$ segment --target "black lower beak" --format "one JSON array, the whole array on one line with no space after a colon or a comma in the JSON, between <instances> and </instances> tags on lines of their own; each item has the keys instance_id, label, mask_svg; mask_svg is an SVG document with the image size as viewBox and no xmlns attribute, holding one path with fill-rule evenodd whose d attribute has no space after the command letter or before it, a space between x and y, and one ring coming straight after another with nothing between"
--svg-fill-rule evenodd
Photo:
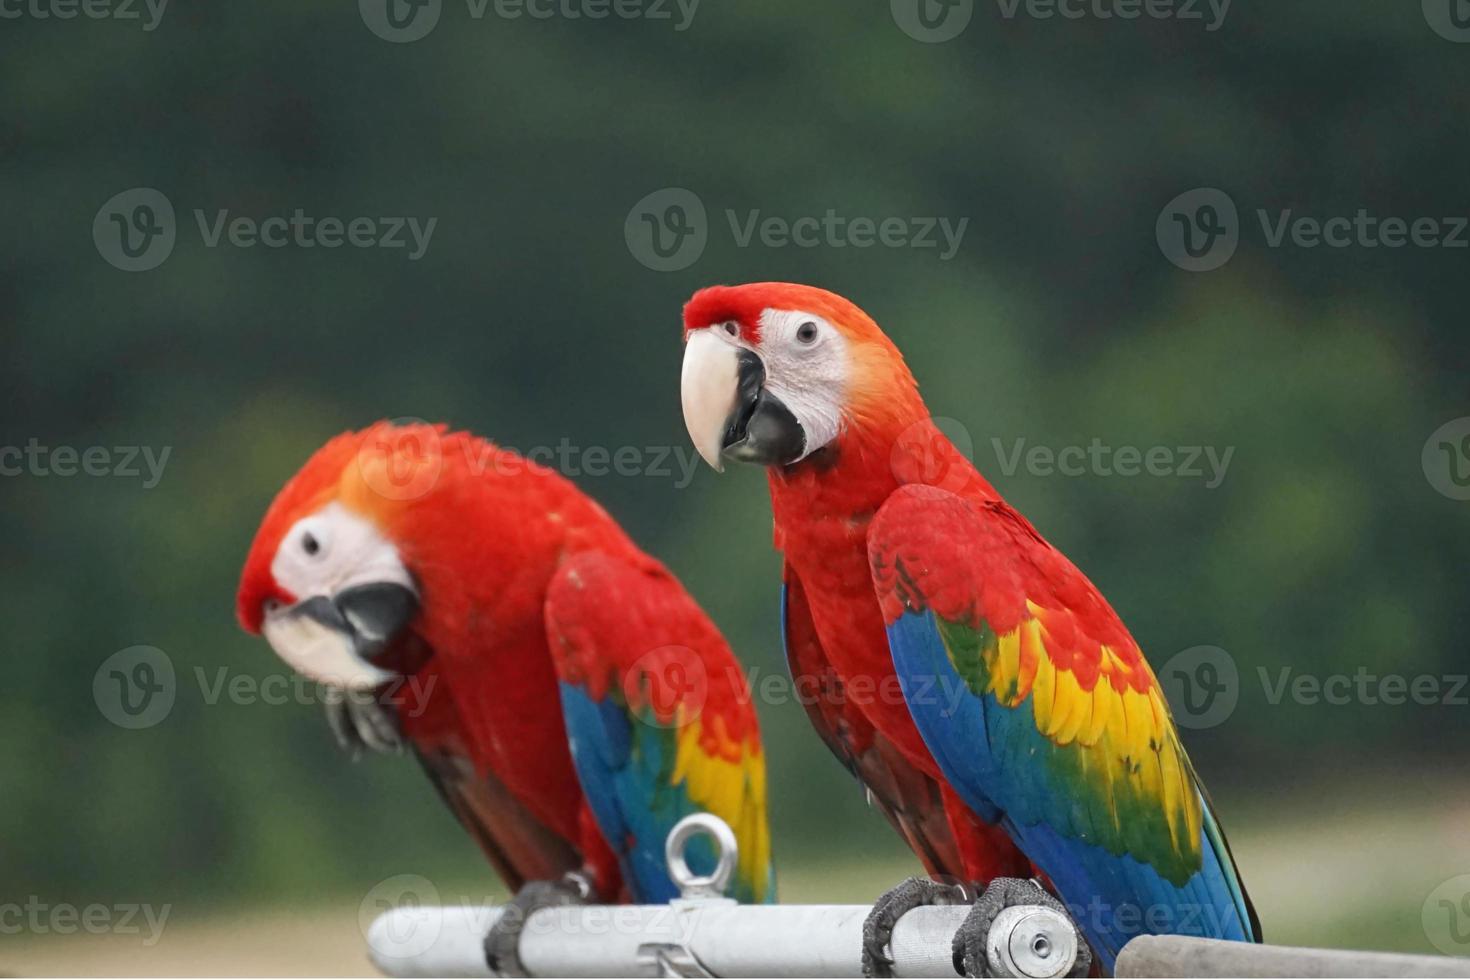
<instances>
[{"instance_id":1,"label":"black lower beak","mask_svg":"<svg viewBox=\"0 0 1470 980\"><path fill-rule=\"evenodd\" d=\"M368 661L382 652L399 633L413 620L418 610L418 597L412 589L399 584L384 582L354 586L337 593L334 597L316 596L299 603L293 610L294 614L306 617L350 637L357 655Z\"/></svg>"},{"instance_id":2,"label":"black lower beak","mask_svg":"<svg viewBox=\"0 0 1470 980\"><path fill-rule=\"evenodd\" d=\"M781 400L766 389L764 365L758 355L748 350L740 350L736 404L728 423L722 446L723 454L738 461L763 465L786 465L804 456L806 437L804 431L795 416Z\"/></svg>"}]
</instances>

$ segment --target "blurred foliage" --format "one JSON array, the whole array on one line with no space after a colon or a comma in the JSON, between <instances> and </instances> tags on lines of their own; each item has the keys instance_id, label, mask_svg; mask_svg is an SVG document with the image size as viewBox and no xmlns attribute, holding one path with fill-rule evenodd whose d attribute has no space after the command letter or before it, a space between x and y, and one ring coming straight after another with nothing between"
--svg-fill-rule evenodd
<instances>
[{"instance_id":1,"label":"blurred foliage","mask_svg":"<svg viewBox=\"0 0 1470 980\"><path fill-rule=\"evenodd\" d=\"M0 481L0 608L10 636L0 772L0 893L209 902L294 898L367 885L402 869L478 869L480 859L407 759L343 764L314 707L207 703L195 671L265 676L281 671L270 651L234 626L232 594L246 547L273 492L326 436L385 416L442 419L510 446L688 447L678 412L678 307L701 284L775 278L821 283L862 303L903 347L934 411L965 426L982 470L1104 589L1156 662L1200 643L1227 648L1240 666L1244 691L1229 722L1186 738L1226 817L1327 766L1348 784L1391 766L1461 777L1466 708L1270 704L1256 671L1464 673L1470 625L1463 589L1470 544L1465 505L1434 492L1420 466L1425 438L1467 409L1463 250L1267 249L1257 227L1225 269L1190 275L1163 260L1153 235L1160 208L1193 186L1225 188L1251 227L1255 209L1413 217L1468 214L1470 50L1432 34L1415 5L1338 0L1236 5L1218 33L1191 22L1006 20L982 2L967 33L945 45L916 44L896 28L885 3L704 2L688 32L650 21L474 21L453 1L428 39L391 46L366 31L350 1L263 0L250 4L174 5L153 33L112 21L7 21L1 60L5 216L0 312L7 334L0 445L173 447L164 479L6 477ZM762 474L742 468L721 476L584 478L578 481L686 580L754 670L779 673L778 574ZM895 860L902 850L790 704L764 705L778 858ZM250 214L438 216L426 257L376 249L204 248L192 209ZM931 250L737 247L723 213L845 214L970 217L963 249L947 263ZM1235 447L1225 481L1003 473L995 445L1086 445L1096 437L1109 445ZM126 275L98 258L89 230L101 202L133 185L160 188L179 210L179 247L158 270ZM711 209L711 245L694 267L667 275L646 270L623 244L632 203L666 185L693 188ZM103 658L135 643L167 650L179 674L179 701L162 725L125 732L98 714L90 684Z\"/></svg>"}]
</instances>

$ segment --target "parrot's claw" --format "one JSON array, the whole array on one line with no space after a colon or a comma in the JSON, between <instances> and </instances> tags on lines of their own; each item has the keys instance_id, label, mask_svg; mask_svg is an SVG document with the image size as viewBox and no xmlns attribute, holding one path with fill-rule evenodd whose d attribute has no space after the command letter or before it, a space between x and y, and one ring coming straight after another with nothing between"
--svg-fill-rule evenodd
<instances>
[{"instance_id":1,"label":"parrot's claw","mask_svg":"<svg viewBox=\"0 0 1470 980\"><path fill-rule=\"evenodd\" d=\"M396 717L391 708L381 704L372 692L347 691L337 688L327 688L324 695L324 706L328 723L338 744L355 758L363 748L379 752L401 751L403 744Z\"/></svg>"},{"instance_id":2,"label":"parrot's claw","mask_svg":"<svg viewBox=\"0 0 1470 980\"><path fill-rule=\"evenodd\" d=\"M863 930L862 969L865 977L891 977L894 964L888 948L895 925L904 914L916 908L934 905L959 905L968 903L970 895L962 885L947 883L921 877L911 877L880 897L865 920Z\"/></svg>"},{"instance_id":3,"label":"parrot's claw","mask_svg":"<svg viewBox=\"0 0 1470 980\"><path fill-rule=\"evenodd\" d=\"M969 914L955 934L952 947L955 970L963 977L984 977L1005 976L1009 974L994 972L988 960L987 945L991 928L998 914L1005 908L1019 906L1042 906L1050 908L1071 919L1064 905L1036 881L1011 878L995 878L975 902ZM1088 977L1092 959L1091 951L1078 932L1076 960L1067 977Z\"/></svg>"},{"instance_id":4,"label":"parrot's claw","mask_svg":"<svg viewBox=\"0 0 1470 980\"><path fill-rule=\"evenodd\" d=\"M485 937L484 946L486 961L492 975L502 977L525 977L530 976L519 956L519 943L522 931L532 914L541 909L587 904L592 894L592 886L587 877L577 872L569 872L557 881L534 881L526 883L505 906Z\"/></svg>"}]
</instances>

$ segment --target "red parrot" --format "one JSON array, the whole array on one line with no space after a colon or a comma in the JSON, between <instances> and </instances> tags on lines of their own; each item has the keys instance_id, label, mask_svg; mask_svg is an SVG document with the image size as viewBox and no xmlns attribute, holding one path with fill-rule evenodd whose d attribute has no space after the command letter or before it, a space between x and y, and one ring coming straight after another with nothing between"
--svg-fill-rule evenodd
<instances>
[{"instance_id":1,"label":"red parrot","mask_svg":"<svg viewBox=\"0 0 1470 980\"><path fill-rule=\"evenodd\" d=\"M440 426L381 424L335 437L314 454L271 504L245 562L238 594L237 614L246 631L262 634L287 664L326 687L330 726L346 749L412 747L434 785L512 891L520 916L503 916L486 943L493 970L524 973L515 952L520 926L536 907L577 901L662 903L678 894L664 867L664 841L674 822L695 811L714 812L734 829L740 852L731 891L743 901L769 902L775 893L765 808L765 769L757 721L743 674L719 631L666 568L640 550L600 506L557 473L471 435ZM714 869L708 841L696 839L686 857L697 874Z\"/></svg>"},{"instance_id":2,"label":"red parrot","mask_svg":"<svg viewBox=\"0 0 1470 980\"><path fill-rule=\"evenodd\" d=\"M1090 581L1001 497L934 424L898 349L858 306L828 291L783 282L704 288L684 308L683 411L694 446L717 471L725 458L767 466L777 548L784 556L783 619L792 672L824 680L828 698L808 710L818 731L908 840L930 874L951 876L984 889L955 939L956 969L983 976L986 934L1001 907L1024 904L1064 905L1106 972L1128 938L1145 931L1259 941L1259 925L1207 799L1180 743L1157 681L1130 633ZM966 902L973 893L962 886L912 878L880 898L865 928L863 958L869 975L886 974L893 966L886 949L896 919L918 904ZM1089 969L1086 948L1073 972Z\"/></svg>"}]
</instances>

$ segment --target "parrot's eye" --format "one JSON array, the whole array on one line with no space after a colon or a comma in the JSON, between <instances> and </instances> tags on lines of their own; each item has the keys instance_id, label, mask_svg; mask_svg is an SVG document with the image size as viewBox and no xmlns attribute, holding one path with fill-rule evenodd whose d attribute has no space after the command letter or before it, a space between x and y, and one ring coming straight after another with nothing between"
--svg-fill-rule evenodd
<instances>
[{"instance_id":1,"label":"parrot's eye","mask_svg":"<svg viewBox=\"0 0 1470 980\"><path fill-rule=\"evenodd\" d=\"M820 333L817 324L812 321L806 321L799 326L796 332L796 338L799 344L810 345L816 342Z\"/></svg>"},{"instance_id":2,"label":"parrot's eye","mask_svg":"<svg viewBox=\"0 0 1470 980\"><path fill-rule=\"evenodd\" d=\"M734 321L728 321L721 325L721 328L726 335L735 338L739 336L739 325Z\"/></svg>"},{"instance_id":3,"label":"parrot's eye","mask_svg":"<svg viewBox=\"0 0 1470 980\"><path fill-rule=\"evenodd\" d=\"M301 543L302 548L308 556L315 556L320 552L321 548L320 541L311 532L307 532L302 536Z\"/></svg>"}]
</instances>

